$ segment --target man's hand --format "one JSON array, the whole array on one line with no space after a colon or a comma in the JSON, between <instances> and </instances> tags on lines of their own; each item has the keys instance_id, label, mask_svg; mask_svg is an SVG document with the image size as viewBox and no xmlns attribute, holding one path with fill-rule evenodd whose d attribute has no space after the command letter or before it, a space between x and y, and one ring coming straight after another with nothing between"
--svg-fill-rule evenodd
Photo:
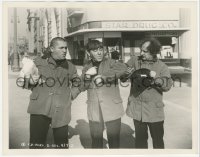
<instances>
[{"instance_id":1,"label":"man's hand","mask_svg":"<svg viewBox=\"0 0 200 157\"><path fill-rule=\"evenodd\" d=\"M123 76L123 78L128 79L133 73L135 69L130 67L128 67Z\"/></svg>"},{"instance_id":2,"label":"man's hand","mask_svg":"<svg viewBox=\"0 0 200 157\"><path fill-rule=\"evenodd\" d=\"M155 78L156 76L156 72L154 71L150 71L150 77Z\"/></svg>"},{"instance_id":3,"label":"man's hand","mask_svg":"<svg viewBox=\"0 0 200 157\"><path fill-rule=\"evenodd\" d=\"M23 65L23 68L22 69L25 75L29 75L32 74L33 69L35 66L34 62L32 62L34 61L28 58L24 58L22 61Z\"/></svg>"},{"instance_id":4,"label":"man's hand","mask_svg":"<svg viewBox=\"0 0 200 157\"><path fill-rule=\"evenodd\" d=\"M150 78L151 76L154 80L153 82L152 80L152 85L155 85L157 87L162 87L162 86L164 82L163 83L163 79L159 78L156 78L156 72L154 71L150 71Z\"/></svg>"},{"instance_id":5,"label":"man's hand","mask_svg":"<svg viewBox=\"0 0 200 157\"><path fill-rule=\"evenodd\" d=\"M130 67L128 67L124 73L120 78L121 81L124 82L128 80L135 70L134 68Z\"/></svg>"},{"instance_id":6,"label":"man's hand","mask_svg":"<svg viewBox=\"0 0 200 157\"><path fill-rule=\"evenodd\" d=\"M154 85L157 87L162 87L164 83L164 82L163 78L158 78L154 80Z\"/></svg>"},{"instance_id":7,"label":"man's hand","mask_svg":"<svg viewBox=\"0 0 200 157\"><path fill-rule=\"evenodd\" d=\"M91 67L91 68L87 70L85 74L87 75L91 75L92 76L97 74L97 67Z\"/></svg>"},{"instance_id":8,"label":"man's hand","mask_svg":"<svg viewBox=\"0 0 200 157\"><path fill-rule=\"evenodd\" d=\"M125 70L125 75L127 75L132 74L132 73L134 70L134 68L128 67L126 71Z\"/></svg>"}]
</instances>

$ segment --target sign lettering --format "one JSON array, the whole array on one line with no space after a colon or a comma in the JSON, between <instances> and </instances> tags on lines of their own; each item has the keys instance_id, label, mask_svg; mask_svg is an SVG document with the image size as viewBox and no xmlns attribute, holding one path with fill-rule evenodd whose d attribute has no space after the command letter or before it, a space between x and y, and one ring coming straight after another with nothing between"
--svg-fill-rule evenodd
<instances>
[{"instance_id":1,"label":"sign lettering","mask_svg":"<svg viewBox=\"0 0 200 157\"><path fill-rule=\"evenodd\" d=\"M179 27L179 22L177 21L121 21L119 22L102 22L102 28L113 28L117 29L122 28L137 28L148 29L165 28L175 28Z\"/></svg>"}]
</instances>

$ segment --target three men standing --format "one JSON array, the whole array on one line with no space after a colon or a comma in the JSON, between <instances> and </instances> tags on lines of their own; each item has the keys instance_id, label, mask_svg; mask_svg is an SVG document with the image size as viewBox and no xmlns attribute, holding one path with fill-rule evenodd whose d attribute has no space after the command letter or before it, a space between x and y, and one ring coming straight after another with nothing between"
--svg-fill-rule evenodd
<instances>
[{"instance_id":1,"label":"three men standing","mask_svg":"<svg viewBox=\"0 0 200 157\"><path fill-rule=\"evenodd\" d=\"M164 133L164 106L162 98L163 92L168 91L171 87L172 83L170 77L170 73L167 66L156 57L160 52L161 44L155 39L149 39L144 41L141 46L142 61L136 57L132 57L126 64L105 57L103 46L101 42L97 40L90 40L86 46L86 49L91 59L84 65L81 78L81 83L79 87L73 87L70 82L73 82L74 77L78 77L76 69L74 65L65 59L67 46L65 40L62 38L58 37L51 40L49 55L37 58L34 62L38 70L39 76L33 77L35 82L30 82L30 87L32 92L28 109L28 113L30 113L30 148L44 148L50 123L53 129L54 141L58 148L68 148L68 125L71 119L71 100L75 98L79 93L87 90L87 113L89 121L90 132L92 140L92 148L103 148L103 134L104 128L106 128L108 140L109 148L120 148L120 140L121 118L124 114L124 111L119 89L118 82L124 76L131 76L132 70L129 69L140 70L139 69L143 68L151 70L150 75L154 80L152 84L136 97L133 89L137 86L133 80L130 93L128 100L128 104L126 112L129 117L133 118L136 135L136 148L147 148L148 132L148 128L149 128L153 142L153 148L164 148L164 143L163 139ZM46 83L42 83L38 80L45 78Z\"/></svg>"}]
</instances>

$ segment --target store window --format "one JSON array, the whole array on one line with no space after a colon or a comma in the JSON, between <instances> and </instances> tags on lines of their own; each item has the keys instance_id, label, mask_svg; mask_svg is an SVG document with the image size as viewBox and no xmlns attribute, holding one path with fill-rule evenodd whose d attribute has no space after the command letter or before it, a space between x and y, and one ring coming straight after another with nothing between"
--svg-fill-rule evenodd
<instances>
[{"instance_id":1,"label":"store window","mask_svg":"<svg viewBox=\"0 0 200 157\"><path fill-rule=\"evenodd\" d=\"M157 38L160 42L162 46L161 52L160 55L157 56L161 59L177 59L178 57L178 44L179 46L178 41L178 37L174 37L176 36L172 37L157 37Z\"/></svg>"}]
</instances>

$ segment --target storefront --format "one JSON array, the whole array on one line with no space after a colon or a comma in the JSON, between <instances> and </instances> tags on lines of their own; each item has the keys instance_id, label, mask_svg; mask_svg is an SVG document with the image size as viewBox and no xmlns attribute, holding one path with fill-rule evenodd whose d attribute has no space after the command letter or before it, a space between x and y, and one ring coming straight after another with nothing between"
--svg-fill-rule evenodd
<instances>
[{"instance_id":1,"label":"storefront","mask_svg":"<svg viewBox=\"0 0 200 157\"><path fill-rule=\"evenodd\" d=\"M183 48L185 43L187 39L187 32L191 30L187 25L183 25L179 16L181 12L179 9L175 10L176 18L168 18L161 20L161 16L159 18L160 20L144 19L142 16L140 20L108 20L108 19L100 21L87 21L76 26L71 28L71 30L66 38L73 45L71 48L70 53L73 59L77 60L77 63L81 65L84 61L85 55L84 47L90 39L97 39L103 42L104 47L108 53L108 56L111 57L113 51L117 51L119 54L119 59L125 62L133 55L137 56L140 55L140 45L143 40L148 37L153 37L157 38L160 42L162 46L161 53L157 56L169 65L174 66L180 65L183 54L188 50ZM187 61L189 58L189 62L191 62L191 58L187 57Z\"/></svg>"},{"instance_id":2,"label":"storefront","mask_svg":"<svg viewBox=\"0 0 200 157\"><path fill-rule=\"evenodd\" d=\"M99 30L97 31L89 30L81 32L78 33L72 36L67 37L68 41L73 41L72 46L73 44L72 51L73 52L71 55L73 59L77 60L78 64L82 64L85 56L84 47L85 44L91 39L96 39L101 40L110 57L113 51L117 51L119 53L120 59L126 62L130 57L134 55L136 56L140 55L140 45L142 41L145 38L149 37L153 37L157 38L160 42L162 46L161 54L158 55L158 59L159 58L166 62L170 62L176 64L180 63L180 54L179 56L180 50L180 38L183 33L187 31L187 28L183 29L177 29L165 30L167 29L159 30L149 30L145 29L141 30L126 29L114 31L103 30L99 28ZM113 30L115 29L113 28L109 28ZM96 27L95 30L97 29Z\"/></svg>"}]
</instances>

